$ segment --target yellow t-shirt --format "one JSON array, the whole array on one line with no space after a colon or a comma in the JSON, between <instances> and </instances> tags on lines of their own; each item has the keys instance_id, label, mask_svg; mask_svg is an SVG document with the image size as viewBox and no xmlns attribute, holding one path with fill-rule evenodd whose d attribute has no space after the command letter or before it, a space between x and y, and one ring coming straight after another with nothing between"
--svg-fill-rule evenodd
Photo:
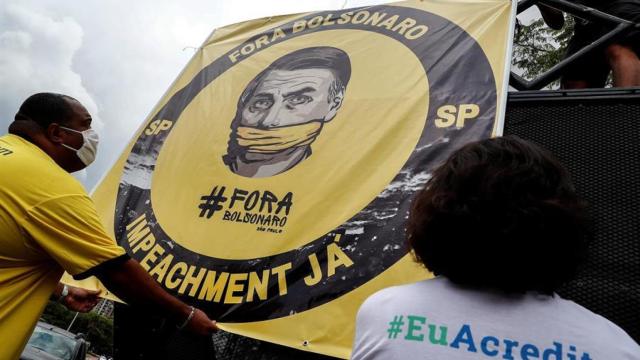
<instances>
[{"instance_id":1,"label":"yellow t-shirt","mask_svg":"<svg viewBox=\"0 0 640 360\"><path fill-rule=\"evenodd\" d=\"M0 359L18 359L23 348L64 270L81 279L89 270L109 260L125 255L124 249L118 246L106 233L98 217L94 204L78 181L54 162L50 157L34 144L18 136L6 135L0 138Z\"/></svg>"}]
</instances>

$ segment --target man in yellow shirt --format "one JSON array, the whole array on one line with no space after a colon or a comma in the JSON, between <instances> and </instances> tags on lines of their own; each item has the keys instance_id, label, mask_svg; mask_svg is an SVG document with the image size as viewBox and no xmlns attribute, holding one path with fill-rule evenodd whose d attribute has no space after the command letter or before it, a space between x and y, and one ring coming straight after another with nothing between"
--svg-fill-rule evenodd
<instances>
[{"instance_id":1,"label":"man in yellow shirt","mask_svg":"<svg viewBox=\"0 0 640 360\"><path fill-rule=\"evenodd\" d=\"M71 309L88 311L95 303L96 293L71 288L71 294L58 282L65 270L79 280L95 274L114 294L131 304L154 308L173 318L177 324L199 334L206 335L216 330L216 324L201 311L185 304L167 293L133 260L106 233L99 219L92 201L87 195L80 183L68 173L83 169L95 159L98 137L91 127L91 116L77 100L61 94L42 93L31 96L23 103L9 128L9 134L0 137L0 343L0 359L17 359L52 293L58 295Z\"/></svg>"}]
</instances>

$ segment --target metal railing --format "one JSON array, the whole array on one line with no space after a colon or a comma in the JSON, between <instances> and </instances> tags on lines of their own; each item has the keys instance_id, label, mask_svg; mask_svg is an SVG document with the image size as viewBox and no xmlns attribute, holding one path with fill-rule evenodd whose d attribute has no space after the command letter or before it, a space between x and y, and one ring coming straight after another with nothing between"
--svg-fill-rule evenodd
<instances>
[{"instance_id":1,"label":"metal railing","mask_svg":"<svg viewBox=\"0 0 640 360\"><path fill-rule=\"evenodd\" d=\"M549 84L563 75L565 70L579 59L590 55L624 36L634 29L640 29L640 23L635 23L580 4L575 4L565 0L521 0L518 4L517 13L520 14L535 4L541 4L565 12L574 16L588 21L615 25L614 28L589 45L581 49L575 53L561 61L537 77L531 80L526 80L511 70L509 84L517 90L538 90Z\"/></svg>"}]
</instances>

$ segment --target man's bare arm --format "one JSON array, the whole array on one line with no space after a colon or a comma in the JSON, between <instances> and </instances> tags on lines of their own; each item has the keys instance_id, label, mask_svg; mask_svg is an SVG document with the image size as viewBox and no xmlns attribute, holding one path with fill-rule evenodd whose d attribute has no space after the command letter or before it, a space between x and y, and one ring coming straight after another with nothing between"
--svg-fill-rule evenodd
<instances>
[{"instance_id":1,"label":"man's bare arm","mask_svg":"<svg viewBox=\"0 0 640 360\"><path fill-rule=\"evenodd\" d=\"M183 324L188 319L190 319L185 327L196 334L207 335L217 330L215 321L210 320L205 313L198 309L194 309L192 314L192 307L188 305L166 292L135 260L130 259L105 268L96 275L106 287L121 299L132 305L154 309L174 320L176 324Z\"/></svg>"}]
</instances>

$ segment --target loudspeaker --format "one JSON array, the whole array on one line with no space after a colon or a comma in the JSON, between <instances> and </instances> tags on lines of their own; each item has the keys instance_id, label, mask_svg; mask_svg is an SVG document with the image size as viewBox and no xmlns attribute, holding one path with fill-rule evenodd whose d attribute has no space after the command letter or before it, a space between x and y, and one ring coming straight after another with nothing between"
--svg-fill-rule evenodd
<instances>
[{"instance_id":1,"label":"loudspeaker","mask_svg":"<svg viewBox=\"0 0 640 360\"><path fill-rule=\"evenodd\" d=\"M593 234L586 261L576 280L566 286L559 292L561 296L570 299L618 324L638 342L640 342L640 88L625 90L606 89L600 90L529 92L510 93L508 102L504 134L511 134L533 141L553 152L569 168L578 192L588 203L593 224Z\"/></svg>"}]
</instances>

